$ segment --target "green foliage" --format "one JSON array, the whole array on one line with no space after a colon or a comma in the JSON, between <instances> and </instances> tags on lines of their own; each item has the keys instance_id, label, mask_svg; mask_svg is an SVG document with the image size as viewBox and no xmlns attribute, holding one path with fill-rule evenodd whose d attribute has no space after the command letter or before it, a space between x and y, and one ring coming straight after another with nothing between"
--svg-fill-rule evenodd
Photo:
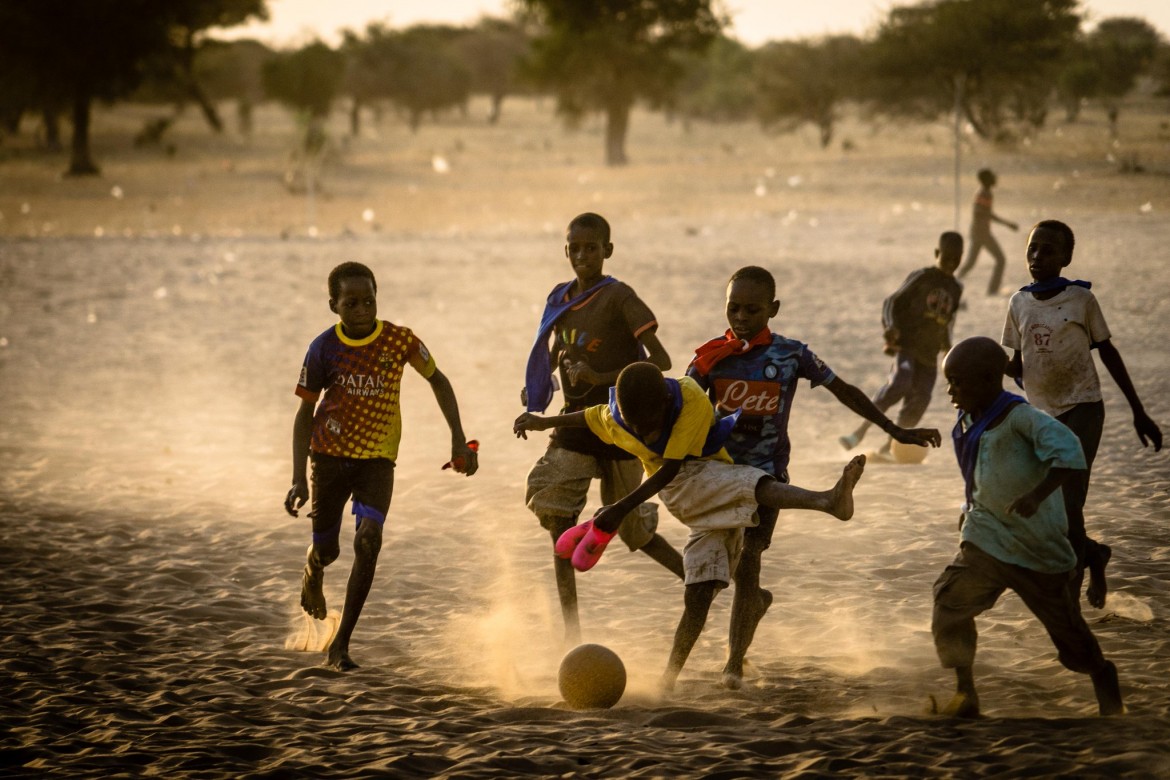
<instances>
[{"instance_id":1,"label":"green foliage","mask_svg":"<svg viewBox=\"0 0 1170 780\"><path fill-rule=\"evenodd\" d=\"M279 53L263 64L262 79L265 91L268 96L296 110L318 118L326 116L339 89L345 69L345 61L341 53L318 41L307 45L295 51Z\"/></svg>"},{"instance_id":2,"label":"green foliage","mask_svg":"<svg viewBox=\"0 0 1170 780\"><path fill-rule=\"evenodd\" d=\"M822 148L831 142L841 103L859 97L865 72L863 65L865 44L854 36L834 36L822 39L767 43L757 54L755 74L757 116L764 127L790 130L803 123L811 123L818 129Z\"/></svg>"},{"instance_id":3,"label":"green foliage","mask_svg":"<svg viewBox=\"0 0 1170 780\"><path fill-rule=\"evenodd\" d=\"M998 138L1010 132L1007 124L1013 118L1035 124L1043 119L1047 99L1079 26L1076 0L937 0L920 5L893 8L880 28L874 42L873 70L878 77L872 105L881 112L936 116L953 108L957 97L963 114L982 138Z\"/></svg>"},{"instance_id":4,"label":"green foliage","mask_svg":"<svg viewBox=\"0 0 1170 780\"><path fill-rule=\"evenodd\" d=\"M668 103L684 70L675 54L688 51L703 51L718 35L727 21L715 13L709 0L519 0L540 26L526 70L537 83L556 91L560 113L570 122L578 121L586 112L600 110L607 115L606 154L608 164L626 163L624 144L631 106L639 96L660 104Z\"/></svg>"},{"instance_id":5,"label":"green foliage","mask_svg":"<svg viewBox=\"0 0 1170 780\"><path fill-rule=\"evenodd\" d=\"M1116 17L1103 20L1092 32L1078 40L1058 77L1057 91L1065 107L1068 121L1075 121L1082 103L1087 100L1097 99L1103 101L1113 122L1117 119L1118 101L1133 89L1139 76L1146 72L1152 72L1161 42L1158 32L1143 19Z\"/></svg>"},{"instance_id":6,"label":"green foliage","mask_svg":"<svg viewBox=\"0 0 1170 780\"><path fill-rule=\"evenodd\" d=\"M523 89L520 80L520 64L530 49L530 37L521 26L508 20L485 18L454 43L453 52L459 61L467 70L470 76L470 89L473 93L487 95L492 99L492 112L489 120L494 124L499 118L500 104L507 95L514 94Z\"/></svg>"},{"instance_id":7,"label":"green foliage","mask_svg":"<svg viewBox=\"0 0 1170 780\"><path fill-rule=\"evenodd\" d=\"M754 52L736 40L720 35L706 51L687 51L677 55L683 74L678 83L669 107L683 116L690 118L701 118L713 121L734 121L752 117L755 105L755 93L753 85Z\"/></svg>"}]
</instances>

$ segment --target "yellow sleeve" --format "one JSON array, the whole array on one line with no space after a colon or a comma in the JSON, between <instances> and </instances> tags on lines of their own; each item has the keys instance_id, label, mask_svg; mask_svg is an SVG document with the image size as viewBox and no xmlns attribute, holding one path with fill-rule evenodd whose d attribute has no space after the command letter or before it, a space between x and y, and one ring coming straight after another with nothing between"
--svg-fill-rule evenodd
<instances>
[{"instance_id":1,"label":"yellow sleeve","mask_svg":"<svg viewBox=\"0 0 1170 780\"><path fill-rule=\"evenodd\" d=\"M408 351L408 360L411 366L425 379L429 379L434 373L437 368L436 363L432 355L420 339L412 335L412 343Z\"/></svg>"},{"instance_id":2,"label":"yellow sleeve","mask_svg":"<svg viewBox=\"0 0 1170 780\"><path fill-rule=\"evenodd\" d=\"M696 382L687 376L679 380L683 401L681 412L673 427L663 457L668 460L681 460L687 457L700 457L710 429L714 421L713 407L705 392Z\"/></svg>"},{"instance_id":3,"label":"yellow sleeve","mask_svg":"<svg viewBox=\"0 0 1170 780\"><path fill-rule=\"evenodd\" d=\"M602 441L607 444L615 444L614 430L617 426L607 405L596 405L584 409L586 423L590 430Z\"/></svg>"}]
</instances>

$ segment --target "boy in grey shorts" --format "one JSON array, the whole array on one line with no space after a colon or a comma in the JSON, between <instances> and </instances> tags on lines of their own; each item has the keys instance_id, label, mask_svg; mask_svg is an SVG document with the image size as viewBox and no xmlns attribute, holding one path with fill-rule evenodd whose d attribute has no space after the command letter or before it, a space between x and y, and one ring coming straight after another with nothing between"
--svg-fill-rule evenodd
<instances>
[{"instance_id":1,"label":"boy in grey shorts","mask_svg":"<svg viewBox=\"0 0 1170 780\"><path fill-rule=\"evenodd\" d=\"M543 412L551 402L554 393L553 372L558 370L564 397L563 413L572 413L605 401L619 371L644 355L662 369L670 368L670 359L656 335L657 322L652 311L629 286L602 272L604 263L613 253L609 223L598 214L587 213L576 216L567 227L565 252L576 278L555 287L548 297L529 360L521 399L529 412ZM591 431L583 429L559 431L550 440L548 449L533 467L527 479L526 504L555 541L574 526L586 502L591 481L598 478L603 502L611 503L635 490L643 474L637 459L618 448L601 442ZM631 551L640 549L675 575L683 577L681 556L656 532L657 514L654 504L633 506L620 535ZM574 645L581 641L574 570L569 561L554 557L554 566L567 643Z\"/></svg>"}]
</instances>

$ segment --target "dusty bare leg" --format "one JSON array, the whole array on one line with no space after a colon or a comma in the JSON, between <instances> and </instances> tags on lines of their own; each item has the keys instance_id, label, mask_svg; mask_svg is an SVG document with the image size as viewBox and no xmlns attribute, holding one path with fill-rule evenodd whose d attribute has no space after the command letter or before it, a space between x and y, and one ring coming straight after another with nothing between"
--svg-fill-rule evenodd
<instances>
[{"instance_id":1,"label":"dusty bare leg","mask_svg":"<svg viewBox=\"0 0 1170 780\"><path fill-rule=\"evenodd\" d=\"M579 644L581 636L578 609L578 603L574 569L570 560L559 558L554 554L554 571L565 630L565 645L571 648ZM561 535L575 524L569 518L556 518L551 523L550 533L554 545Z\"/></svg>"},{"instance_id":2,"label":"dusty bare leg","mask_svg":"<svg viewBox=\"0 0 1170 780\"><path fill-rule=\"evenodd\" d=\"M349 656L349 642L372 585L382 541L382 527L372 519L363 517L354 540L355 559L348 583L345 602L337 633L327 649L327 664L341 671L346 671L359 667Z\"/></svg>"},{"instance_id":3,"label":"dusty bare leg","mask_svg":"<svg viewBox=\"0 0 1170 780\"><path fill-rule=\"evenodd\" d=\"M681 580L685 578L682 555L676 550L662 537L658 534L654 534L650 541L645 544L640 550L672 573Z\"/></svg>"},{"instance_id":4,"label":"dusty bare leg","mask_svg":"<svg viewBox=\"0 0 1170 780\"><path fill-rule=\"evenodd\" d=\"M1100 609L1105 606L1108 589L1105 572L1112 554L1111 548L1104 544L1097 544L1088 557L1087 566L1090 576L1090 581L1086 593L1087 601L1095 608Z\"/></svg>"},{"instance_id":5,"label":"dusty bare leg","mask_svg":"<svg viewBox=\"0 0 1170 780\"><path fill-rule=\"evenodd\" d=\"M756 490L756 499L758 504L780 509L807 509L821 511L832 515L841 520L849 520L854 513L853 490L863 473L866 461L866 455L857 455L843 469L841 477L832 489L825 491L813 491L787 484L771 479L761 479Z\"/></svg>"},{"instance_id":6,"label":"dusty bare leg","mask_svg":"<svg viewBox=\"0 0 1170 780\"><path fill-rule=\"evenodd\" d=\"M717 582L711 581L685 586L684 611L677 628L667 667L661 679L661 686L664 691L671 691L687 659L705 624L711 604L717 592Z\"/></svg>"},{"instance_id":7,"label":"dusty bare leg","mask_svg":"<svg viewBox=\"0 0 1170 780\"><path fill-rule=\"evenodd\" d=\"M771 592L759 587L761 560L760 553L745 550L738 565L735 576L735 591L731 612L729 635L729 654L721 679L721 685L730 690L738 690L742 685L744 659L753 639L756 628L772 603L773 597Z\"/></svg>"},{"instance_id":8,"label":"dusty bare leg","mask_svg":"<svg viewBox=\"0 0 1170 780\"><path fill-rule=\"evenodd\" d=\"M310 545L308 549L302 579L301 605L305 612L315 619L322 620L327 616L326 602L323 590L323 582L324 568L315 552L314 546Z\"/></svg>"}]
</instances>

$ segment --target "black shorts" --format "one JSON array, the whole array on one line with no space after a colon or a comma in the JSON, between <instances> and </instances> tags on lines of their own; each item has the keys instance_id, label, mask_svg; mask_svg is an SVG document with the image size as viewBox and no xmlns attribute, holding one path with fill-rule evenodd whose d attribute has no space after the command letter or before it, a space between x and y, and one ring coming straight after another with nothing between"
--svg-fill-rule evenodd
<instances>
[{"instance_id":1,"label":"black shorts","mask_svg":"<svg viewBox=\"0 0 1170 780\"><path fill-rule=\"evenodd\" d=\"M365 459L345 458L316 453L311 453L312 469L312 508L309 514L312 524L314 543L336 540L340 531L342 516L346 502L352 497L357 524L364 515L382 524L390 505L393 490L394 462L385 458Z\"/></svg>"}]
</instances>

